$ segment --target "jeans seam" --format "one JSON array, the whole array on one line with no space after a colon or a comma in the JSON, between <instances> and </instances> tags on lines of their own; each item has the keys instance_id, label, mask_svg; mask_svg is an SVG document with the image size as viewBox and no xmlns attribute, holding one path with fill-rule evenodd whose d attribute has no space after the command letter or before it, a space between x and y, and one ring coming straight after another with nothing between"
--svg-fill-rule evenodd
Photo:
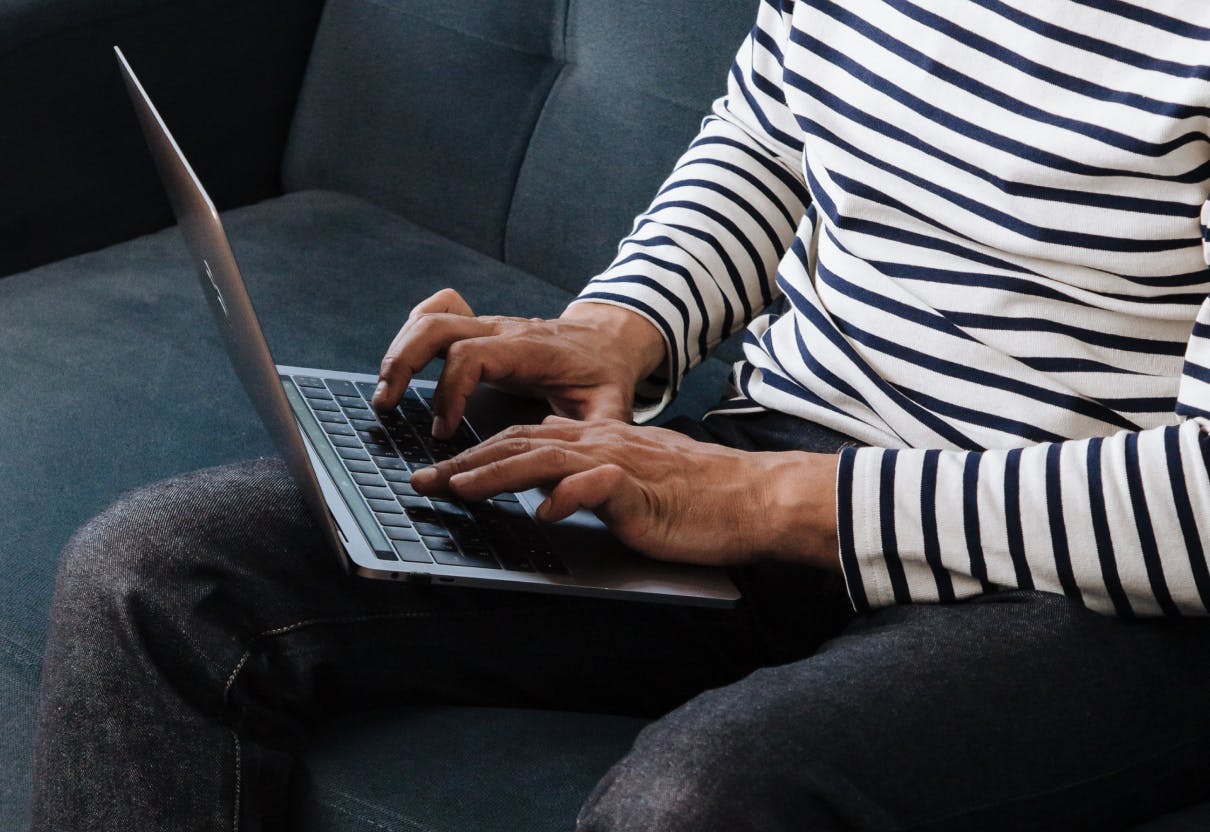
<instances>
[{"instance_id":1,"label":"jeans seam","mask_svg":"<svg viewBox=\"0 0 1210 832\"><path fill-rule=\"evenodd\" d=\"M238 733L232 728L231 732L234 743L235 759L235 790L232 825L233 832L239 832L242 794L242 756L241 743Z\"/></svg>"}]
</instances>

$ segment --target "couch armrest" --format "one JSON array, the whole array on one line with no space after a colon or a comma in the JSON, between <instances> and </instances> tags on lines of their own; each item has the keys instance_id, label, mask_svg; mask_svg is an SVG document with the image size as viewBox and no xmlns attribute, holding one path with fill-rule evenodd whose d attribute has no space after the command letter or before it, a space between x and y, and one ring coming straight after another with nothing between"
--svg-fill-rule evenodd
<instances>
[{"instance_id":1,"label":"couch armrest","mask_svg":"<svg viewBox=\"0 0 1210 832\"><path fill-rule=\"evenodd\" d=\"M280 193L281 159L291 117L323 0L43 0L0 7L0 195L0 276L169 226L172 220L118 74L111 46L121 45L220 208L250 203Z\"/></svg>"}]
</instances>

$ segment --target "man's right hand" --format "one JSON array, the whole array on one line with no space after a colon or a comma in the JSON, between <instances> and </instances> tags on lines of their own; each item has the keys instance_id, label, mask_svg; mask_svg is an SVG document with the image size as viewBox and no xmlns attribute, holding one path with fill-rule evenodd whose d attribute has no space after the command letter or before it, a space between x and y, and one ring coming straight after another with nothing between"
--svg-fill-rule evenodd
<instances>
[{"instance_id":1,"label":"man's right hand","mask_svg":"<svg viewBox=\"0 0 1210 832\"><path fill-rule=\"evenodd\" d=\"M438 357L446 359L434 399L433 436L449 438L463 416L466 402L478 383L484 382L517 392L545 398L556 414L577 419L631 419L635 384L661 366L666 359L664 339L653 325L635 312L606 304L582 303L569 308L559 319L548 320L475 315L464 299L453 289L444 289L415 307L388 350L380 367L380 380L372 401L375 408L384 411L397 405L414 374Z\"/></svg>"}]
</instances>

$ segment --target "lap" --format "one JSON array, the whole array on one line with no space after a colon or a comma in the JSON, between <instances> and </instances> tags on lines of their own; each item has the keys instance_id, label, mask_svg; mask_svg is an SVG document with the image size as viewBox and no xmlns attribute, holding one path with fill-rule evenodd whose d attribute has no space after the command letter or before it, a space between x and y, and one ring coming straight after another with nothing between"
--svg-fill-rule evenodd
<instances>
[{"instance_id":1,"label":"lap","mask_svg":"<svg viewBox=\"0 0 1210 832\"><path fill-rule=\"evenodd\" d=\"M962 604L896 607L861 618L807 659L758 670L738 683L701 695L645 730L631 755L616 767L586 808L584 829L592 830L597 816L608 816L608 829L725 829L728 822L767 829L1116 829L1205 798L1204 772L1210 763L1210 716L1203 704L1210 689L1210 631L1206 622L1126 621L1098 616L1059 596L1009 591ZM680 826L676 820L700 813L702 824Z\"/></svg>"}]
</instances>

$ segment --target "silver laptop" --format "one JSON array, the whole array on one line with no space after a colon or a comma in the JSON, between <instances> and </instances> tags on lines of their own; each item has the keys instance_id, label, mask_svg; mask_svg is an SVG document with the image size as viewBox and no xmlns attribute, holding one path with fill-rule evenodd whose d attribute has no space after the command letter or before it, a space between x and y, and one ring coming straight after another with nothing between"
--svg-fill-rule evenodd
<instances>
[{"instance_id":1,"label":"silver laptop","mask_svg":"<svg viewBox=\"0 0 1210 832\"><path fill-rule=\"evenodd\" d=\"M399 407L391 414L378 414L368 405L378 378L371 375L275 365L216 209L120 50L115 48L121 70L157 168L198 271L201 285L235 370L344 570L370 578L717 606L732 606L740 595L724 570L662 563L647 559L621 545L592 514L582 511L556 524L538 524L533 515L544 496L537 490L500 495L476 504L422 497L410 487L411 471L451 456L510 424L539 421L547 412L534 403L481 387L469 402L467 413L453 440L439 441L430 436L432 383L414 380Z\"/></svg>"}]
</instances>

